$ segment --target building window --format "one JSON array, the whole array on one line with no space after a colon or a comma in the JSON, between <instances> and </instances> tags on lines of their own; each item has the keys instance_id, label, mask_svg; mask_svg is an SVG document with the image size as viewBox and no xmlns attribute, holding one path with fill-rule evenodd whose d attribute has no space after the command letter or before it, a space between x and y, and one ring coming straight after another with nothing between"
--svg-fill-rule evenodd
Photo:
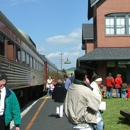
<instances>
[{"instance_id":1,"label":"building window","mask_svg":"<svg viewBox=\"0 0 130 130\"><path fill-rule=\"evenodd\" d=\"M130 15L128 19L129 19L128 25L129 23L129 28L128 26L129 30L129 35L130 33Z\"/></svg>"},{"instance_id":2,"label":"building window","mask_svg":"<svg viewBox=\"0 0 130 130\"><path fill-rule=\"evenodd\" d=\"M108 14L105 18L106 35L129 35L130 33L130 16L129 16L130 14L110 14L109 16Z\"/></svg>"},{"instance_id":3,"label":"building window","mask_svg":"<svg viewBox=\"0 0 130 130\"><path fill-rule=\"evenodd\" d=\"M124 35L125 33L125 18L123 17L117 17L116 20L116 31L117 35L122 34Z\"/></svg>"},{"instance_id":4,"label":"building window","mask_svg":"<svg viewBox=\"0 0 130 130\"><path fill-rule=\"evenodd\" d=\"M107 63L107 67L116 67L116 62L114 61L108 61Z\"/></svg>"},{"instance_id":5,"label":"building window","mask_svg":"<svg viewBox=\"0 0 130 130\"><path fill-rule=\"evenodd\" d=\"M114 18L110 17L109 17L107 18L106 19L106 34L110 35L114 35Z\"/></svg>"}]
</instances>

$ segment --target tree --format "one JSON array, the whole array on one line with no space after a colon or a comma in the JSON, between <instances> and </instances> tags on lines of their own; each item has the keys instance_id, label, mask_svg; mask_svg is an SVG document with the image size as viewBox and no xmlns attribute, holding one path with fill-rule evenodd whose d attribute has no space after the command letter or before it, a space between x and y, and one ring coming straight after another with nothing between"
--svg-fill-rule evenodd
<instances>
[{"instance_id":1,"label":"tree","mask_svg":"<svg viewBox=\"0 0 130 130\"><path fill-rule=\"evenodd\" d=\"M62 72L66 74L67 73L65 69L62 69Z\"/></svg>"}]
</instances>

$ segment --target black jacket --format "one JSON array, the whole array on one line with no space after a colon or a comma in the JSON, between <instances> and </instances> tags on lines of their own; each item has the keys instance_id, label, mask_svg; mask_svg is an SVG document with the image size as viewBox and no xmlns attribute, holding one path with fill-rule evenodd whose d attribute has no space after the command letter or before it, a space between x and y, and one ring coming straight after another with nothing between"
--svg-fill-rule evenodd
<instances>
[{"instance_id":1,"label":"black jacket","mask_svg":"<svg viewBox=\"0 0 130 130\"><path fill-rule=\"evenodd\" d=\"M64 84L56 84L52 94L52 100L53 98L55 103L56 102L63 103L66 95L67 90L65 89Z\"/></svg>"}]
</instances>

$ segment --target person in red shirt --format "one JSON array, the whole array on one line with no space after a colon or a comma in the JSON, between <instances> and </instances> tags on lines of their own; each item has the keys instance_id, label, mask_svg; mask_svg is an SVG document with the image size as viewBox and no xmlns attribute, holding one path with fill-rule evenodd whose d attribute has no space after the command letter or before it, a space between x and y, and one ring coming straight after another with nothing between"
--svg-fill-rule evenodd
<instances>
[{"instance_id":1,"label":"person in red shirt","mask_svg":"<svg viewBox=\"0 0 130 130\"><path fill-rule=\"evenodd\" d=\"M128 86L128 91L126 95L126 100L127 102L129 97L130 99L130 86Z\"/></svg>"},{"instance_id":2,"label":"person in red shirt","mask_svg":"<svg viewBox=\"0 0 130 130\"><path fill-rule=\"evenodd\" d=\"M120 93L120 99L121 97L121 91L122 81L121 74L117 74L116 79L115 77L115 82L116 94L117 99L118 98Z\"/></svg>"},{"instance_id":3,"label":"person in red shirt","mask_svg":"<svg viewBox=\"0 0 130 130\"><path fill-rule=\"evenodd\" d=\"M105 80L106 86L107 87L107 91L105 97L106 99L109 95L111 99L112 98L113 90L113 88L115 84L114 78L113 78L111 73L109 73Z\"/></svg>"}]
</instances>

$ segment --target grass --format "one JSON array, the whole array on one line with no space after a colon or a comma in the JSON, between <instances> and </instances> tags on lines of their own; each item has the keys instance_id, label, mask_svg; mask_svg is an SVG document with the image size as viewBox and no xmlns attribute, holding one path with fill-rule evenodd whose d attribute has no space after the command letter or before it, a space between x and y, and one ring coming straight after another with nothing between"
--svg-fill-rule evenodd
<instances>
[{"instance_id":1,"label":"grass","mask_svg":"<svg viewBox=\"0 0 130 130\"><path fill-rule=\"evenodd\" d=\"M130 112L130 99L127 101L124 100L126 99L118 98L114 98L110 99L105 99L101 100L106 102L106 109L103 113L102 115L105 126L105 130L130 130L130 121L125 119L120 113L120 110L125 109L125 110L129 110Z\"/></svg>"}]
</instances>

